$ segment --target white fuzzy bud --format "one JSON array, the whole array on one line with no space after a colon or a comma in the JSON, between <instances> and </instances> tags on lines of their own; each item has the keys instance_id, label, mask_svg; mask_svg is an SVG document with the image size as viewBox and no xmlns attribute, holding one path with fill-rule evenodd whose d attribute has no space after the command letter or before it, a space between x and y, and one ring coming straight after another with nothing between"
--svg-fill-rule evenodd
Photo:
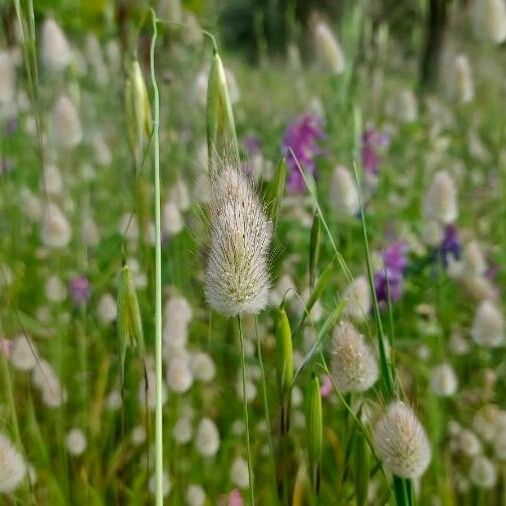
<instances>
[{"instance_id":1,"label":"white fuzzy bud","mask_svg":"<svg viewBox=\"0 0 506 506\"><path fill-rule=\"evenodd\" d=\"M67 297L67 291L65 286L59 276L55 275L51 275L46 281L45 286L45 292L46 296L51 302L58 303L62 302Z\"/></svg>"},{"instance_id":2,"label":"white fuzzy bud","mask_svg":"<svg viewBox=\"0 0 506 506\"><path fill-rule=\"evenodd\" d=\"M463 429L457 434L458 450L465 455L472 457L478 455L482 452L482 446L480 441L476 434L472 431L467 429Z\"/></svg>"},{"instance_id":3,"label":"white fuzzy bud","mask_svg":"<svg viewBox=\"0 0 506 506\"><path fill-rule=\"evenodd\" d=\"M0 493L12 493L19 485L25 476L27 469L25 462L22 456L12 444L5 434L0 432Z\"/></svg>"},{"instance_id":4,"label":"white fuzzy bud","mask_svg":"<svg viewBox=\"0 0 506 506\"><path fill-rule=\"evenodd\" d=\"M182 415L177 421L174 426L172 431L172 435L174 439L178 444L182 445L186 444L191 440L193 432L192 423L190 417L186 415Z\"/></svg>"},{"instance_id":5,"label":"white fuzzy bud","mask_svg":"<svg viewBox=\"0 0 506 506\"><path fill-rule=\"evenodd\" d=\"M476 312L471 332L471 336L476 344L487 347L496 347L500 346L504 343L505 331L504 321L501 311L490 301L485 299L479 306Z\"/></svg>"},{"instance_id":6,"label":"white fuzzy bud","mask_svg":"<svg viewBox=\"0 0 506 506\"><path fill-rule=\"evenodd\" d=\"M191 362L190 364L195 378L203 383L207 383L213 380L214 376L215 378L216 369L215 365L211 357L207 354L203 352L197 352L192 355Z\"/></svg>"},{"instance_id":7,"label":"white fuzzy bud","mask_svg":"<svg viewBox=\"0 0 506 506\"><path fill-rule=\"evenodd\" d=\"M496 467L492 461L483 455L478 455L473 459L469 473L469 477L472 483L479 488L488 489L493 488L497 481L497 471Z\"/></svg>"},{"instance_id":8,"label":"white fuzzy bud","mask_svg":"<svg viewBox=\"0 0 506 506\"><path fill-rule=\"evenodd\" d=\"M214 421L209 418L203 418L198 425L195 441L195 445L198 453L204 457L213 457L218 451L220 444L220 435Z\"/></svg>"},{"instance_id":9,"label":"white fuzzy bud","mask_svg":"<svg viewBox=\"0 0 506 506\"><path fill-rule=\"evenodd\" d=\"M249 488L249 477L248 466L247 462L244 458L240 457L236 457L232 464L230 473L232 482L234 485L243 490Z\"/></svg>"},{"instance_id":10,"label":"white fuzzy bud","mask_svg":"<svg viewBox=\"0 0 506 506\"><path fill-rule=\"evenodd\" d=\"M361 276L352 281L352 282L345 290L343 293L343 298L347 300L347 302L344 310L344 314L357 322L365 321L371 309L371 294L368 281L365 276Z\"/></svg>"},{"instance_id":11,"label":"white fuzzy bud","mask_svg":"<svg viewBox=\"0 0 506 506\"><path fill-rule=\"evenodd\" d=\"M41 237L43 242L47 247L54 248L63 248L67 246L71 239L72 234L71 227L65 216L57 205L50 201L43 210L43 221L41 229Z\"/></svg>"},{"instance_id":12,"label":"white fuzzy bud","mask_svg":"<svg viewBox=\"0 0 506 506\"><path fill-rule=\"evenodd\" d=\"M215 310L227 316L258 313L267 305L270 283L267 258L271 235L271 223L267 220L261 205L248 180L237 169L225 168L214 182L213 199L211 206L211 243L205 278L205 293L208 304Z\"/></svg>"},{"instance_id":13,"label":"white fuzzy bud","mask_svg":"<svg viewBox=\"0 0 506 506\"><path fill-rule=\"evenodd\" d=\"M198 484L190 484L187 489L186 494L186 502L187 506L204 506L206 501L206 495L204 490L202 486Z\"/></svg>"},{"instance_id":14,"label":"white fuzzy bud","mask_svg":"<svg viewBox=\"0 0 506 506\"><path fill-rule=\"evenodd\" d=\"M446 362L434 367L431 373L430 384L432 390L437 396L448 397L454 395L458 387L458 379L452 366Z\"/></svg>"},{"instance_id":15,"label":"white fuzzy bud","mask_svg":"<svg viewBox=\"0 0 506 506\"><path fill-rule=\"evenodd\" d=\"M331 373L337 387L342 393L351 392L359 392L367 390L377 381L379 372L376 359L373 350L366 342L364 338L350 322L342 321L335 329L333 335L332 366Z\"/></svg>"},{"instance_id":16,"label":"white fuzzy bud","mask_svg":"<svg viewBox=\"0 0 506 506\"><path fill-rule=\"evenodd\" d=\"M341 46L328 26L320 20L316 25L314 30L315 44L318 56L320 59L322 64L329 69L329 71L335 74L340 74L344 72L345 68L345 58Z\"/></svg>"},{"instance_id":17,"label":"white fuzzy bud","mask_svg":"<svg viewBox=\"0 0 506 506\"><path fill-rule=\"evenodd\" d=\"M166 303L164 309L164 319L163 338L166 345L171 349L180 349L186 347L188 336L188 328L192 318L192 308L186 298L176 295L169 298Z\"/></svg>"},{"instance_id":18,"label":"white fuzzy bud","mask_svg":"<svg viewBox=\"0 0 506 506\"><path fill-rule=\"evenodd\" d=\"M167 368L167 375L166 377L169 388L173 391L181 394L187 392L191 387L193 383L193 373L189 361L188 353L179 351L173 356L171 358Z\"/></svg>"},{"instance_id":19,"label":"white fuzzy bud","mask_svg":"<svg viewBox=\"0 0 506 506\"><path fill-rule=\"evenodd\" d=\"M474 5L474 20L476 30L481 37L489 40L496 44L500 44L506 40L506 5L504 0L475 0Z\"/></svg>"},{"instance_id":20,"label":"white fuzzy bud","mask_svg":"<svg viewBox=\"0 0 506 506\"><path fill-rule=\"evenodd\" d=\"M462 54L456 57L454 63L454 78L453 76L454 88L453 92L455 99L462 103L466 103L471 102L474 98L475 93L474 86L474 82L470 62L466 55Z\"/></svg>"},{"instance_id":21,"label":"white fuzzy bud","mask_svg":"<svg viewBox=\"0 0 506 506\"><path fill-rule=\"evenodd\" d=\"M63 189L63 181L59 170L57 166L53 163L49 163L45 165L43 175L43 189L46 194L50 196L57 196L61 194Z\"/></svg>"},{"instance_id":22,"label":"white fuzzy bud","mask_svg":"<svg viewBox=\"0 0 506 506\"><path fill-rule=\"evenodd\" d=\"M164 471L162 475L162 493L163 497L167 497L169 495L172 485L168 473ZM148 488L151 494L155 496L156 490L156 475L153 474L149 479Z\"/></svg>"},{"instance_id":23,"label":"white fuzzy bud","mask_svg":"<svg viewBox=\"0 0 506 506\"><path fill-rule=\"evenodd\" d=\"M99 319L102 323L107 324L112 322L116 320L117 316L117 305L116 300L111 294L107 293L102 295L98 302L97 311L97 315Z\"/></svg>"},{"instance_id":24,"label":"white fuzzy bud","mask_svg":"<svg viewBox=\"0 0 506 506\"><path fill-rule=\"evenodd\" d=\"M53 110L52 123L55 141L61 147L69 149L73 148L80 144L82 140L82 132L80 120L76 108L70 99L66 95L62 95L56 103Z\"/></svg>"},{"instance_id":25,"label":"white fuzzy bud","mask_svg":"<svg viewBox=\"0 0 506 506\"><path fill-rule=\"evenodd\" d=\"M14 100L15 90L15 69L9 52L3 49L0 53L0 104L10 104Z\"/></svg>"},{"instance_id":26,"label":"white fuzzy bud","mask_svg":"<svg viewBox=\"0 0 506 506\"><path fill-rule=\"evenodd\" d=\"M436 172L426 193L423 203L423 213L425 218L429 220L436 221L443 224L449 224L455 221L458 215L457 197L457 193L453 179L445 170Z\"/></svg>"},{"instance_id":27,"label":"white fuzzy bud","mask_svg":"<svg viewBox=\"0 0 506 506\"><path fill-rule=\"evenodd\" d=\"M403 478L413 479L422 476L430 463L431 455L430 444L424 429L412 409L401 401L395 401L388 406L384 414L374 428L373 435L375 446L385 468L393 474Z\"/></svg>"},{"instance_id":28,"label":"white fuzzy bud","mask_svg":"<svg viewBox=\"0 0 506 506\"><path fill-rule=\"evenodd\" d=\"M470 275L484 275L487 269L487 264L479 243L476 241L471 241L466 244L463 250L463 258L465 269L465 274Z\"/></svg>"},{"instance_id":29,"label":"white fuzzy bud","mask_svg":"<svg viewBox=\"0 0 506 506\"><path fill-rule=\"evenodd\" d=\"M19 335L12 343L10 351L10 361L16 369L23 371L31 371L36 366L37 360L37 350L30 338L25 335Z\"/></svg>"},{"instance_id":30,"label":"white fuzzy bud","mask_svg":"<svg viewBox=\"0 0 506 506\"><path fill-rule=\"evenodd\" d=\"M68 433L66 437L66 445L68 450L71 455L76 457L82 455L86 449L87 445L87 440L85 435L81 429L77 428L72 428Z\"/></svg>"},{"instance_id":31,"label":"white fuzzy bud","mask_svg":"<svg viewBox=\"0 0 506 506\"><path fill-rule=\"evenodd\" d=\"M162 210L163 220L163 230L166 235L171 236L176 234L180 232L184 225L180 210L175 202L168 200L164 205Z\"/></svg>"},{"instance_id":32,"label":"white fuzzy bud","mask_svg":"<svg viewBox=\"0 0 506 506\"><path fill-rule=\"evenodd\" d=\"M330 186L330 202L336 211L351 216L355 216L359 210L359 196L355 182L348 169L342 166L337 166L334 170Z\"/></svg>"},{"instance_id":33,"label":"white fuzzy bud","mask_svg":"<svg viewBox=\"0 0 506 506\"><path fill-rule=\"evenodd\" d=\"M64 69L70 62L72 58L72 52L65 36L61 29L54 19L49 18L44 21L42 29L42 59L44 63L49 69L58 71Z\"/></svg>"}]
</instances>

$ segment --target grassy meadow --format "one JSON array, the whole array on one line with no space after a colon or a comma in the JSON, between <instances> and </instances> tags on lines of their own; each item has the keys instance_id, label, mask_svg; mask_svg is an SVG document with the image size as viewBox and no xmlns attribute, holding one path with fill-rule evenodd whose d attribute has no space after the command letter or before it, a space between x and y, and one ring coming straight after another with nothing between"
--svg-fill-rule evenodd
<instances>
[{"instance_id":1,"label":"grassy meadow","mask_svg":"<svg viewBox=\"0 0 506 506\"><path fill-rule=\"evenodd\" d=\"M344 1L335 6L285 2L250 2L141 2L0 2L0 505L207 505L506 506L506 340L504 292L506 285L506 5L503 0L417 2L409 30L398 30L404 2L389 12L390 2ZM445 5L444 38L431 56L429 76L420 77L422 49L434 39L426 21L437 6ZM269 12L287 21L281 42L261 26Z\"/></svg>"}]
</instances>

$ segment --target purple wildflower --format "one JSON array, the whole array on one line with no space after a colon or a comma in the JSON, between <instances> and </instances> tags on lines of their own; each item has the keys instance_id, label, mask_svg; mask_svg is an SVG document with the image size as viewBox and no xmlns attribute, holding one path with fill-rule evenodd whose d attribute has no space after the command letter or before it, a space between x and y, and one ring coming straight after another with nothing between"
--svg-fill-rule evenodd
<instances>
[{"instance_id":1,"label":"purple wildflower","mask_svg":"<svg viewBox=\"0 0 506 506\"><path fill-rule=\"evenodd\" d=\"M460 259L461 253L461 244L459 240L456 226L452 224L445 226L444 235L441 243L438 250L438 254L445 268L448 264L450 255L455 260Z\"/></svg>"},{"instance_id":2,"label":"purple wildflower","mask_svg":"<svg viewBox=\"0 0 506 506\"><path fill-rule=\"evenodd\" d=\"M289 171L287 182L288 191L293 192L303 192L305 188L304 180L299 170L298 165L301 169L314 175L316 170L315 158L321 151L317 141L324 137L321 118L311 114L305 114L298 117L295 122L289 125L285 132L282 149L286 159Z\"/></svg>"},{"instance_id":3,"label":"purple wildflower","mask_svg":"<svg viewBox=\"0 0 506 506\"><path fill-rule=\"evenodd\" d=\"M89 282L87 278L83 276L77 276L70 281L69 286L71 298L73 302L77 305L82 305L86 304L89 298L90 294L90 287Z\"/></svg>"},{"instance_id":4,"label":"purple wildflower","mask_svg":"<svg viewBox=\"0 0 506 506\"><path fill-rule=\"evenodd\" d=\"M408 263L406 255L407 251L407 247L405 243L401 241L397 241L382 251L382 255L384 267L383 270L377 271L374 276L376 295L379 303L387 305L389 297L393 303L401 297L404 286L404 272Z\"/></svg>"},{"instance_id":5,"label":"purple wildflower","mask_svg":"<svg viewBox=\"0 0 506 506\"><path fill-rule=\"evenodd\" d=\"M361 152L362 164L366 173L371 176L377 176L379 171L380 157L377 151L377 147L386 147L389 143L389 136L385 133L381 132L370 126L362 133L362 143Z\"/></svg>"},{"instance_id":6,"label":"purple wildflower","mask_svg":"<svg viewBox=\"0 0 506 506\"><path fill-rule=\"evenodd\" d=\"M243 142L244 147L247 152L248 152L249 156L254 156L261 153L261 144L259 138L253 135L248 135L244 137Z\"/></svg>"}]
</instances>

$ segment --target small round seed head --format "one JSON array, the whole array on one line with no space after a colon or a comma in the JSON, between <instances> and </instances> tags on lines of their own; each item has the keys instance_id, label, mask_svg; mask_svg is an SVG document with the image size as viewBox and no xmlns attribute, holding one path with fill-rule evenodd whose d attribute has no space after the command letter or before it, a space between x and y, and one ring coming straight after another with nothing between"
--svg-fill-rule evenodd
<instances>
[{"instance_id":1,"label":"small round seed head","mask_svg":"<svg viewBox=\"0 0 506 506\"><path fill-rule=\"evenodd\" d=\"M190 417L186 415L184 415L179 418L174 426L172 431L172 435L174 439L177 443L181 445L186 444L191 440L193 432L192 423Z\"/></svg>"},{"instance_id":2,"label":"small round seed head","mask_svg":"<svg viewBox=\"0 0 506 506\"><path fill-rule=\"evenodd\" d=\"M470 275L482 275L486 272L487 268L487 264L481 248L478 242L473 240L466 244L463 250L463 258L465 269L465 274Z\"/></svg>"},{"instance_id":3,"label":"small round seed head","mask_svg":"<svg viewBox=\"0 0 506 506\"><path fill-rule=\"evenodd\" d=\"M473 419L473 428L480 436L484 441L489 442L493 441L497 433L500 432L506 431L503 412L494 404L486 404L477 411Z\"/></svg>"},{"instance_id":4,"label":"small round seed head","mask_svg":"<svg viewBox=\"0 0 506 506\"><path fill-rule=\"evenodd\" d=\"M115 298L109 293L104 293L99 300L97 310L97 315L99 319L102 323L107 324L112 322L116 320L117 316L117 304Z\"/></svg>"},{"instance_id":5,"label":"small round seed head","mask_svg":"<svg viewBox=\"0 0 506 506\"><path fill-rule=\"evenodd\" d=\"M403 478L413 479L422 476L430 463L431 455L430 444L424 429L412 409L401 401L394 401L387 407L386 411L375 426L373 432L374 443L378 453L386 469L393 474Z\"/></svg>"},{"instance_id":6,"label":"small round seed head","mask_svg":"<svg viewBox=\"0 0 506 506\"><path fill-rule=\"evenodd\" d=\"M214 377L216 372L216 368L214 363L211 357L207 354L203 352L197 352L192 355L190 364L195 378L203 383L207 383L211 381Z\"/></svg>"},{"instance_id":7,"label":"small round seed head","mask_svg":"<svg viewBox=\"0 0 506 506\"><path fill-rule=\"evenodd\" d=\"M163 497L167 497L169 494L172 487L172 483L168 474L165 470L162 475L162 493ZM156 475L154 474L149 478L148 488L151 494L155 496L156 490Z\"/></svg>"},{"instance_id":8,"label":"small round seed head","mask_svg":"<svg viewBox=\"0 0 506 506\"><path fill-rule=\"evenodd\" d=\"M186 351L179 351L173 355L170 360L167 369L167 375L166 377L169 388L176 393L185 393L190 389L193 383L193 374L190 362L190 357Z\"/></svg>"},{"instance_id":9,"label":"small round seed head","mask_svg":"<svg viewBox=\"0 0 506 506\"><path fill-rule=\"evenodd\" d=\"M334 74L341 74L345 68L345 58L343 52L339 43L330 29L323 21L318 21L314 30L315 44L318 55L322 63Z\"/></svg>"},{"instance_id":10,"label":"small round seed head","mask_svg":"<svg viewBox=\"0 0 506 506\"><path fill-rule=\"evenodd\" d=\"M245 459L241 457L236 457L232 464L230 473L232 482L236 486L241 489L247 489L249 486L249 476L248 465Z\"/></svg>"},{"instance_id":11,"label":"small round seed head","mask_svg":"<svg viewBox=\"0 0 506 506\"><path fill-rule=\"evenodd\" d=\"M438 171L434 176L432 181L425 195L423 206L423 214L426 219L444 224L449 224L455 221L458 215L457 198L457 193L453 179L447 171Z\"/></svg>"},{"instance_id":12,"label":"small round seed head","mask_svg":"<svg viewBox=\"0 0 506 506\"><path fill-rule=\"evenodd\" d=\"M211 244L205 276L205 294L209 305L218 312L228 316L234 316L240 314L256 314L267 305L270 284L267 258L271 235L271 225L265 215L261 205L248 180L234 168L226 168L213 180L213 200L211 204Z\"/></svg>"},{"instance_id":13,"label":"small round seed head","mask_svg":"<svg viewBox=\"0 0 506 506\"><path fill-rule=\"evenodd\" d=\"M366 343L364 338L350 322L343 321L335 328L333 336L332 365L332 376L338 389L342 392L358 392L367 390L377 381L379 372L376 359L372 348Z\"/></svg>"},{"instance_id":14,"label":"small round seed head","mask_svg":"<svg viewBox=\"0 0 506 506\"><path fill-rule=\"evenodd\" d=\"M469 472L469 477L472 483L479 488L488 489L493 488L497 481L497 471L496 467L492 461L483 455L478 455L473 460Z\"/></svg>"},{"instance_id":15,"label":"small round seed head","mask_svg":"<svg viewBox=\"0 0 506 506\"><path fill-rule=\"evenodd\" d=\"M501 311L490 301L485 299L479 306L476 312L475 317L471 331L471 335L475 343L487 347L496 347L500 346L504 343L505 331L504 321Z\"/></svg>"},{"instance_id":16,"label":"small round seed head","mask_svg":"<svg viewBox=\"0 0 506 506\"><path fill-rule=\"evenodd\" d=\"M48 248L63 248L67 246L71 239L72 233L71 227L66 217L56 203L49 202L43 211L43 220L41 230L41 235L42 241Z\"/></svg>"},{"instance_id":17,"label":"small round seed head","mask_svg":"<svg viewBox=\"0 0 506 506\"><path fill-rule=\"evenodd\" d=\"M347 299L347 303L344 312L345 315L357 322L365 321L371 309L371 294L369 284L365 276L361 276L352 281L352 282L345 290L343 294L343 298Z\"/></svg>"},{"instance_id":18,"label":"small round seed head","mask_svg":"<svg viewBox=\"0 0 506 506\"><path fill-rule=\"evenodd\" d=\"M443 397L448 397L454 395L458 387L458 379L452 366L446 362L434 367L431 373L430 384L432 391L437 395Z\"/></svg>"},{"instance_id":19,"label":"small round seed head","mask_svg":"<svg viewBox=\"0 0 506 506\"><path fill-rule=\"evenodd\" d=\"M359 197L357 188L355 182L348 169L342 166L339 166L334 169L330 186L330 195L331 205L339 212L351 216L355 216L359 210Z\"/></svg>"},{"instance_id":20,"label":"small round seed head","mask_svg":"<svg viewBox=\"0 0 506 506\"><path fill-rule=\"evenodd\" d=\"M54 19L49 18L44 21L42 29L42 60L47 67L53 70L62 70L70 63L72 56L70 47L64 34L59 26Z\"/></svg>"},{"instance_id":21,"label":"small round seed head","mask_svg":"<svg viewBox=\"0 0 506 506\"><path fill-rule=\"evenodd\" d=\"M72 456L79 456L86 450L87 444L87 440L85 435L81 429L77 428L72 428L68 433L66 438L66 442L67 448L69 452Z\"/></svg>"},{"instance_id":22,"label":"small round seed head","mask_svg":"<svg viewBox=\"0 0 506 506\"><path fill-rule=\"evenodd\" d=\"M195 442L196 448L199 454L205 457L213 457L218 451L220 444L220 436L217 428L214 422L209 418L203 418L198 425Z\"/></svg>"},{"instance_id":23,"label":"small round seed head","mask_svg":"<svg viewBox=\"0 0 506 506\"><path fill-rule=\"evenodd\" d=\"M503 0L474 0L474 17L475 29L482 38L487 39L496 44L500 44L506 40L506 5Z\"/></svg>"},{"instance_id":24,"label":"small round seed head","mask_svg":"<svg viewBox=\"0 0 506 506\"><path fill-rule=\"evenodd\" d=\"M12 343L10 350L10 358L11 362L16 369L24 371L31 371L36 366L37 360L37 351L31 339L25 335L19 335Z\"/></svg>"},{"instance_id":25,"label":"small round seed head","mask_svg":"<svg viewBox=\"0 0 506 506\"><path fill-rule=\"evenodd\" d=\"M190 484L187 489L186 494L186 502L187 506L204 506L206 499L206 495L204 490L202 486L198 484Z\"/></svg>"},{"instance_id":26,"label":"small round seed head","mask_svg":"<svg viewBox=\"0 0 506 506\"><path fill-rule=\"evenodd\" d=\"M456 56L454 63L454 95L456 99L462 103L467 103L472 101L475 95L474 84L471 67L468 57L464 54Z\"/></svg>"},{"instance_id":27,"label":"small round seed head","mask_svg":"<svg viewBox=\"0 0 506 506\"><path fill-rule=\"evenodd\" d=\"M468 429L462 429L457 436L458 450L464 454L471 457L478 455L482 452L482 446L480 440L474 432Z\"/></svg>"},{"instance_id":28,"label":"small round seed head","mask_svg":"<svg viewBox=\"0 0 506 506\"><path fill-rule=\"evenodd\" d=\"M58 145L64 148L73 148L80 144L82 137L82 132L81 125L77 110L68 96L62 95L55 104L53 111L53 120L52 124L56 141Z\"/></svg>"},{"instance_id":29,"label":"small round seed head","mask_svg":"<svg viewBox=\"0 0 506 506\"><path fill-rule=\"evenodd\" d=\"M19 485L25 476L27 469L24 459L10 441L7 436L0 432L0 493L9 493L15 490Z\"/></svg>"}]
</instances>

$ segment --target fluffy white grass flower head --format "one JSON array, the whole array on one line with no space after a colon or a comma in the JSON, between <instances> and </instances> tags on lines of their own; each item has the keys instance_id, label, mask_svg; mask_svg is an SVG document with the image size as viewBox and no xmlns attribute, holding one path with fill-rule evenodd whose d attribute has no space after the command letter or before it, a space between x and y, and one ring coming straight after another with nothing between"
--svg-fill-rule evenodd
<instances>
[{"instance_id":1,"label":"fluffy white grass flower head","mask_svg":"<svg viewBox=\"0 0 506 506\"><path fill-rule=\"evenodd\" d=\"M68 450L71 455L76 457L82 455L86 449L87 445L87 440L85 435L81 429L77 428L73 428L67 433L66 440L66 445Z\"/></svg>"},{"instance_id":2,"label":"fluffy white grass flower head","mask_svg":"<svg viewBox=\"0 0 506 506\"><path fill-rule=\"evenodd\" d=\"M430 463L431 455L430 443L423 427L410 407L401 401L394 401L387 407L386 411L375 426L373 432L374 445L386 469L395 475L404 478L413 479L422 476Z\"/></svg>"},{"instance_id":3,"label":"fluffy white grass flower head","mask_svg":"<svg viewBox=\"0 0 506 506\"><path fill-rule=\"evenodd\" d=\"M423 214L426 219L435 221L444 224L449 224L455 221L458 215L457 192L454 181L448 172L443 170L436 172L426 193L423 204Z\"/></svg>"},{"instance_id":4,"label":"fluffy white grass flower head","mask_svg":"<svg viewBox=\"0 0 506 506\"><path fill-rule=\"evenodd\" d=\"M198 453L205 457L213 457L218 451L220 444L220 436L215 423L209 418L203 418L198 424L195 440L195 445Z\"/></svg>"},{"instance_id":5,"label":"fluffy white grass flower head","mask_svg":"<svg viewBox=\"0 0 506 506\"><path fill-rule=\"evenodd\" d=\"M9 104L13 100L15 92L15 72L11 57L8 51L2 50L0 53L0 104Z\"/></svg>"},{"instance_id":6,"label":"fluffy white grass flower head","mask_svg":"<svg viewBox=\"0 0 506 506\"><path fill-rule=\"evenodd\" d=\"M203 352L197 352L192 354L191 361L190 365L192 369L194 377L198 380L204 383L210 382L215 376L216 372L216 368L213 360L207 353Z\"/></svg>"},{"instance_id":7,"label":"fluffy white grass flower head","mask_svg":"<svg viewBox=\"0 0 506 506\"><path fill-rule=\"evenodd\" d=\"M166 378L169 388L173 391L181 394L187 392L191 387L193 383L193 372L190 363L190 357L186 351L177 351L171 358L168 365Z\"/></svg>"},{"instance_id":8,"label":"fluffy white grass flower head","mask_svg":"<svg viewBox=\"0 0 506 506\"><path fill-rule=\"evenodd\" d=\"M0 492L5 493L9 493L15 490L19 485L25 476L27 469L25 462L22 456L12 444L5 434L0 432Z\"/></svg>"},{"instance_id":9,"label":"fluffy white grass flower head","mask_svg":"<svg viewBox=\"0 0 506 506\"><path fill-rule=\"evenodd\" d=\"M65 286L61 279L58 275L52 275L47 278L45 285L45 295L51 302L58 303L62 302L67 297L67 291Z\"/></svg>"},{"instance_id":10,"label":"fluffy white grass flower head","mask_svg":"<svg viewBox=\"0 0 506 506\"><path fill-rule=\"evenodd\" d=\"M505 330L504 320L501 311L489 300L485 300L478 306L471 331L472 338L475 343L487 347L497 347L504 344Z\"/></svg>"},{"instance_id":11,"label":"fluffy white grass flower head","mask_svg":"<svg viewBox=\"0 0 506 506\"><path fill-rule=\"evenodd\" d=\"M45 20L42 29L42 60L47 67L52 70L63 70L70 62L72 58L72 53L68 42L64 34L59 26L54 19L49 18Z\"/></svg>"},{"instance_id":12,"label":"fluffy white grass flower head","mask_svg":"<svg viewBox=\"0 0 506 506\"><path fill-rule=\"evenodd\" d=\"M163 336L165 344L171 349L178 348L185 348L188 337L188 328L192 318L193 312L190 304L184 296L176 295L172 295L167 301L164 308L164 321Z\"/></svg>"},{"instance_id":13,"label":"fluffy white grass flower head","mask_svg":"<svg viewBox=\"0 0 506 506\"><path fill-rule=\"evenodd\" d=\"M42 242L47 246L51 248L65 248L71 240L72 232L70 224L65 216L56 203L49 202L43 210L43 217L41 231Z\"/></svg>"},{"instance_id":14,"label":"fluffy white grass flower head","mask_svg":"<svg viewBox=\"0 0 506 506\"><path fill-rule=\"evenodd\" d=\"M10 358L11 362L16 369L24 371L30 371L37 365L37 350L29 337L25 335L20 335L13 341L10 352Z\"/></svg>"},{"instance_id":15,"label":"fluffy white grass flower head","mask_svg":"<svg viewBox=\"0 0 506 506\"><path fill-rule=\"evenodd\" d=\"M322 21L318 21L314 29L315 46L319 57L322 63L334 74L340 74L344 72L345 66L345 58L341 46L328 26Z\"/></svg>"},{"instance_id":16,"label":"fluffy white grass flower head","mask_svg":"<svg viewBox=\"0 0 506 506\"><path fill-rule=\"evenodd\" d=\"M116 320L117 316L117 305L115 297L109 293L104 293L99 300L97 308L97 315L99 319L102 323L107 324L112 322Z\"/></svg>"},{"instance_id":17,"label":"fluffy white grass flower head","mask_svg":"<svg viewBox=\"0 0 506 506\"><path fill-rule=\"evenodd\" d=\"M359 210L359 196L355 182L348 169L342 166L337 166L333 171L330 189L330 194L331 204L337 211L353 217Z\"/></svg>"},{"instance_id":18,"label":"fluffy white grass flower head","mask_svg":"<svg viewBox=\"0 0 506 506\"><path fill-rule=\"evenodd\" d=\"M271 225L250 182L237 168L226 166L212 179L213 197L211 204L211 243L205 277L205 292L208 303L214 310L227 316L258 313L267 305L270 285L268 266L268 250L271 238Z\"/></svg>"},{"instance_id":19,"label":"fluffy white grass flower head","mask_svg":"<svg viewBox=\"0 0 506 506\"><path fill-rule=\"evenodd\" d=\"M338 389L342 392L358 392L367 390L378 380L378 369L377 362L372 349L366 342L364 338L350 322L342 321L335 329L333 335L332 366L331 373Z\"/></svg>"},{"instance_id":20,"label":"fluffy white grass flower head","mask_svg":"<svg viewBox=\"0 0 506 506\"><path fill-rule=\"evenodd\" d=\"M186 494L186 502L187 506L204 506L206 499L206 495L204 490L202 486L198 484L190 484L187 489Z\"/></svg>"},{"instance_id":21,"label":"fluffy white grass flower head","mask_svg":"<svg viewBox=\"0 0 506 506\"><path fill-rule=\"evenodd\" d=\"M463 54L456 56L454 63L454 96L460 103L468 103L472 101L475 94L473 77L470 63L468 57Z\"/></svg>"},{"instance_id":22,"label":"fluffy white grass flower head","mask_svg":"<svg viewBox=\"0 0 506 506\"><path fill-rule=\"evenodd\" d=\"M171 491L172 485L168 474L165 470L162 475L162 491L163 497L167 497ZM151 494L155 496L156 490L156 477L154 473L149 479L148 488Z\"/></svg>"},{"instance_id":23,"label":"fluffy white grass flower head","mask_svg":"<svg viewBox=\"0 0 506 506\"><path fill-rule=\"evenodd\" d=\"M52 124L56 143L63 148L73 148L80 144L82 140L82 130L80 121L77 110L73 103L68 96L62 95L55 104L53 112Z\"/></svg>"},{"instance_id":24,"label":"fluffy white grass flower head","mask_svg":"<svg viewBox=\"0 0 506 506\"><path fill-rule=\"evenodd\" d=\"M243 490L249 488L249 479L248 466L247 462L244 458L240 457L236 457L232 464L230 473L231 479L234 485Z\"/></svg>"},{"instance_id":25,"label":"fluffy white grass flower head","mask_svg":"<svg viewBox=\"0 0 506 506\"><path fill-rule=\"evenodd\" d=\"M353 280L343 293L343 298L347 299L347 303L345 307L344 314L350 318L358 322L363 321L367 318L371 308L371 294L369 284L365 276L360 276Z\"/></svg>"},{"instance_id":26,"label":"fluffy white grass flower head","mask_svg":"<svg viewBox=\"0 0 506 506\"><path fill-rule=\"evenodd\" d=\"M430 385L433 392L437 395L443 397L450 397L456 393L458 386L458 378L452 366L446 362L434 367L431 372Z\"/></svg>"},{"instance_id":27,"label":"fluffy white grass flower head","mask_svg":"<svg viewBox=\"0 0 506 506\"><path fill-rule=\"evenodd\" d=\"M479 488L488 489L493 488L497 481L497 471L496 467L492 461L483 455L478 455L473 460L469 472L469 477L472 483Z\"/></svg>"},{"instance_id":28,"label":"fluffy white grass flower head","mask_svg":"<svg viewBox=\"0 0 506 506\"><path fill-rule=\"evenodd\" d=\"M489 40L496 44L500 44L506 40L506 3L502 0L474 0L474 20L476 30L481 37Z\"/></svg>"}]
</instances>

